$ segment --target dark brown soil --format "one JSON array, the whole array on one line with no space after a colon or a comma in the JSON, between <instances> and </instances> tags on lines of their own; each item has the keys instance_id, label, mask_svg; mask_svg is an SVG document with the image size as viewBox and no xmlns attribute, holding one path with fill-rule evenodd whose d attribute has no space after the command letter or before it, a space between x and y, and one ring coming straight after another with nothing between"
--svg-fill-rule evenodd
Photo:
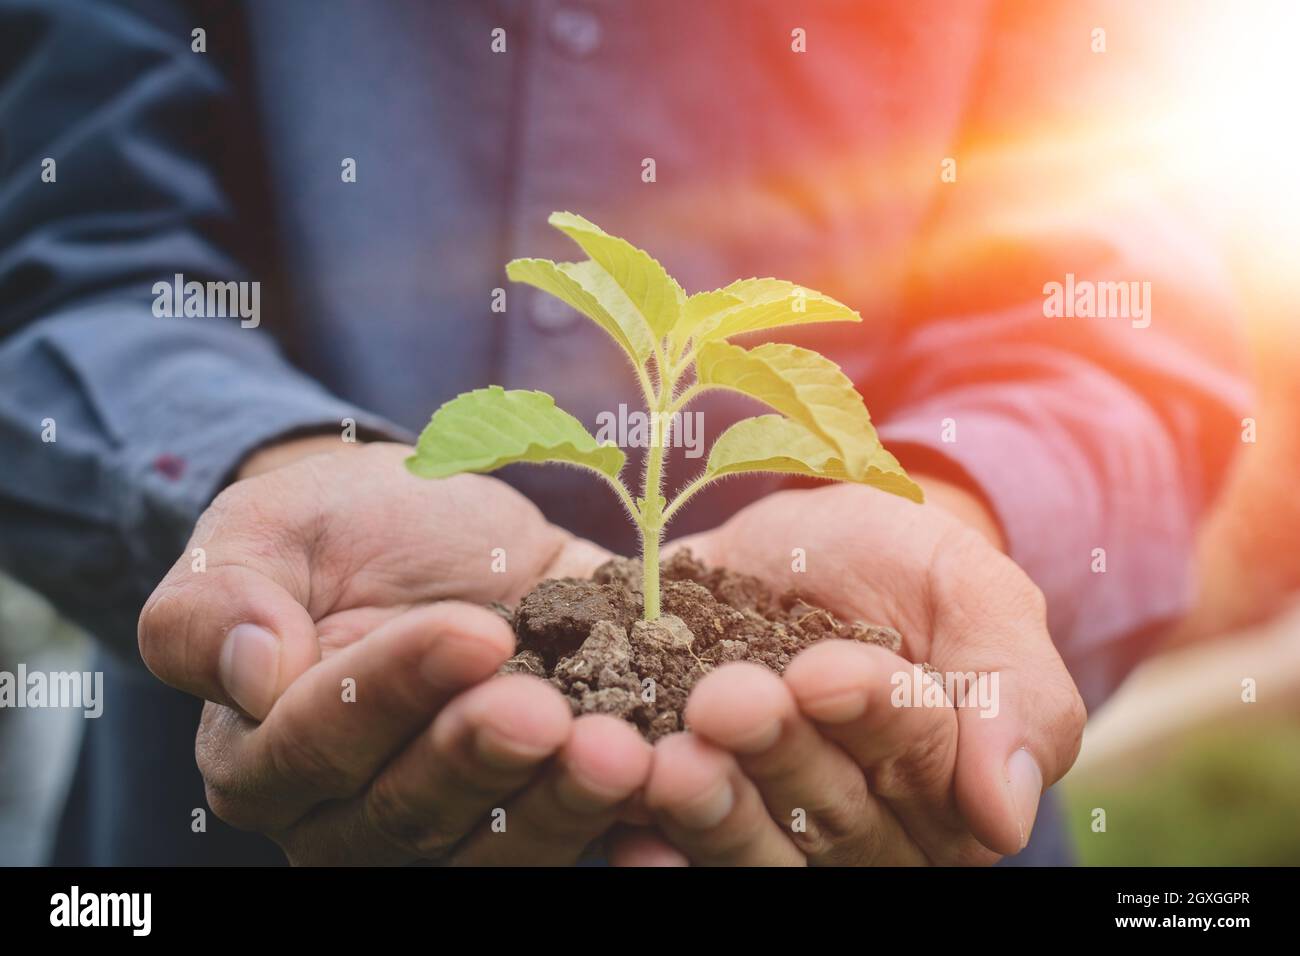
<instances>
[{"instance_id":1,"label":"dark brown soil","mask_svg":"<svg viewBox=\"0 0 1300 956\"><path fill-rule=\"evenodd\" d=\"M805 601L792 591L777 597L756 578L721 569L708 569L686 552L679 552L661 566L661 618L651 624L642 620L639 560L614 559L599 567L590 580L571 578L545 580L526 596L513 612L499 605L497 609L510 620L519 638L519 652L501 668L503 673L526 672L551 681L566 695L575 713L610 713L634 723L650 741L683 728L682 713L692 686L713 668L730 661L751 660L780 673L800 650L824 638L843 638L877 644L898 653L902 637L893 628L839 620L828 611Z\"/></svg>"}]
</instances>

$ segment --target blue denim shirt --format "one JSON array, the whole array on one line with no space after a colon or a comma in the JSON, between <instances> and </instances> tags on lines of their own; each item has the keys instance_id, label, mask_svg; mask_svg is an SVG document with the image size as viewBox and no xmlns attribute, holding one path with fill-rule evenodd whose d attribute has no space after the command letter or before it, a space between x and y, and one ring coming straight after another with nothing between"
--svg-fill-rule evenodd
<instances>
[{"instance_id":1,"label":"blue denim shirt","mask_svg":"<svg viewBox=\"0 0 1300 956\"><path fill-rule=\"evenodd\" d=\"M409 436L444 399L488 383L546 390L585 423L637 396L632 378L597 329L503 277L512 256L578 257L544 221L552 209L571 209L650 250L693 292L749 275L787 277L851 303L866 321L788 337L832 355L861 386L884 439L906 466L966 483L992 505L1014 556L1048 594L1052 631L1089 705L1098 704L1144 650L1142 635L1187 606L1192 534L1234 447L1244 389L1234 374L1233 306L1213 255L1146 191L1118 204L1104 187L1132 173L1125 152L1073 149L1043 131L1124 121L1136 87L1115 85L1132 64L1115 50L1102 76L1086 45L1087 14L990 3L729 0L442 2L280 0L244 6L150 0L0 0L0 563L130 659L140 605L183 546L194 520L249 451L297 431L337 431L348 417L371 435ZM516 468L506 474L555 521L616 549L632 546L617 504L572 471ZM1043 284L1069 276L1152 282L1153 322L1047 317ZM154 284L180 273L189 281L261 281L261 321L154 315ZM775 485L748 478L698 496L673 530L702 529ZM704 405L707 440L750 410L739 397ZM1096 547L1105 548L1112 573L1090 573ZM506 311L491 309L496 289L506 288Z\"/></svg>"}]
</instances>

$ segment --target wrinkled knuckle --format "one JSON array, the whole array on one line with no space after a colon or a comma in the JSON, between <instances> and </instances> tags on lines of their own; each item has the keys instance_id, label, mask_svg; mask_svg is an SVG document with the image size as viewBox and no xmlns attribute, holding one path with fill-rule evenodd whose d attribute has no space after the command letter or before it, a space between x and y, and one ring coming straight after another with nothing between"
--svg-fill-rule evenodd
<instances>
[{"instance_id":1,"label":"wrinkled knuckle","mask_svg":"<svg viewBox=\"0 0 1300 956\"><path fill-rule=\"evenodd\" d=\"M1068 699L1061 721L1062 727L1062 748L1063 756L1062 767L1063 771L1073 764L1081 749L1084 731L1088 717L1086 706L1076 687L1071 683L1069 688Z\"/></svg>"},{"instance_id":2,"label":"wrinkled knuckle","mask_svg":"<svg viewBox=\"0 0 1300 956\"><path fill-rule=\"evenodd\" d=\"M270 738L269 751L271 763L282 777L300 782L315 794L326 799L336 799L353 795L358 784L333 753L307 729L293 722L285 722Z\"/></svg>"},{"instance_id":3,"label":"wrinkled knuckle","mask_svg":"<svg viewBox=\"0 0 1300 956\"><path fill-rule=\"evenodd\" d=\"M235 482L224 487L215 497L199 518L198 527L202 527L213 523L233 508L237 508L248 495L247 487L248 479L243 482Z\"/></svg>"},{"instance_id":4,"label":"wrinkled knuckle","mask_svg":"<svg viewBox=\"0 0 1300 956\"><path fill-rule=\"evenodd\" d=\"M945 866L972 867L986 867L994 864L1001 859L1000 855L979 843L975 838L967 836L959 836L950 841L945 847L943 859L939 862Z\"/></svg>"},{"instance_id":5,"label":"wrinkled knuckle","mask_svg":"<svg viewBox=\"0 0 1300 956\"><path fill-rule=\"evenodd\" d=\"M227 781L217 778L204 777L205 800L213 815L228 825L241 830L259 830L259 822L246 797Z\"/></svg>"},{"instance_id":6,"label":"wrinkled knuckle","mask_svg":"<svg viewBox=\"0 0 1300 956\"><path fill-rule=\"evenodd\" d=\"M838 821L830 814L810 814L801 827L790 827L790 840L802 855L812 860L820 860L829 856L837 846L842 844L849 833L849 827L844 826L844 822Z\"/></svg>"},{"instance_id":7,"label":"wrinkled knuckle","mask_svg":"<svg viewBox=\"0 0 1300 956\"><path fill-rule=\"evenodd\" d=\"M1088 719L1087 707L1077 688L1071 683L1071 693L1066 718L1068 725L1074 729L1078 734L1082 734L1083 729Z\"/></svg>"},{"instance_id":8,"label":"wrinkled knuckle","mask_svg":"<svg viewBox=\"0 0 1300 956\"><path fill-rule=\"evenodd\" d=\"M1067 672L1063 669L1049 685L1050 699L1045 703L1044 711L1052 715L1053 724L1060 732L1081 732L1087 718L1086 707L1076 685Z\"/></svg>"},{"instance_id":9,"label":"wrinkled knuckle","mask_svg":"<svg viewBox=\"0 0 1300 956\"><path fill-rule=\"evenodd\" d=\"M852 841L864 830L864 812L871 799L865 778L859 775L855 781L839 792L834 803L817 809L809 815L809 832L814 833L825 849Z\"/></svg>"},{"instance_id":10,"label":"wrinkled knuckle","mask_svg":"<svg viewBox=\"0 0 1300 956\"><path fill-rule=\"evenodd\" d=\"M218 748L213 745L211 732L201 725L196 737L195 756L196 764L204 781L208 783L223 782L228 779L228 771L226 763L221 758Z\"/></svg>"},{"instance_id":11,"label":"wrinkled knuckle","mask_svg":"<svg viewBox=\"0 0 1300 956\"><path fill-rule=\"evenodd\" d=\"M928 734L919 739L910 749L905 762L913 785L922 790L926 791L945 786L952 774L954 760L953 733L954 728L945 724L935 728Z\"/></svg>"},{"instance_id":12,"label":"wrinkled knuckle","mask_svg":"<svg viewBox=\"0 0 1300 956\"><path fill-rule=\"evenodd\" d=\"M180 583L170 572L157 586L144 604L137 622L137 643L142 659L151 672L158 674L158 669L164 666L167 659L163 642L176 639L172 622L171 603L179 598L176 594Z\"/></svg>"},{"instance_id":13,"label":"wrinkled knuckle","mask_svg":"<svg viewBox=\"0 0 1300 956\"><path fill-rule=\"evenodd\" d=\"M1069 674L1062 668L1058 675L1042 680L1034 701L1033 712L1041 715L1044 746L1042 756L1054 762L1054 765L1044 766L1045 784L1051 785L1072 766L1080 751L1087 719L1086 705Z\"/></svg>"},{"instance_id":14,"label":"wrinkled knuckle","mask_svg":"<svg viewBox=\"0 0 1300 956\"><path fill-rule=\"evenodd\" d=\"M1023 598L1028 612L1036 623L1046 625L1048 609L1048 604L1046 596L1042 589L1026 575L1023 579Z\"/></svg>"},{"instance_id":15,"label":"wrinkled knuckle","mask_svg":"<svg viewBox=\"0 0 1300 956\"><path fill-rule=\"evenodd\" d=\"M451 835L434 815L414 809L398 787L381 776L369 789L364 802L365 818L370 829L386 842L415 857L432 860L444 858L458 841L458 837Z\"/></svg>"},{"instance_id":16,"label":"wrinkled knuckle","mask_svg":"<svg viewBox=\"0 0 1300 956\"><path fill-rule=\"evenodd\" d=\"M590 818L575 814L548 812L525 803L512 813L526 830L532 840L544 846L567 847L577 843L584 843L592 837Z\"/></svg>"},{"instance_id":17,"label":"wrinkled knuckle","mask_svg":"<svg viewBox=\"0 0 1300 956\"><path fill-rule=\"evenodd\" d=\"M195 753L196 763L204 783L205 797L209 808L217 818L238 829L251 830L260 829L260 821L255 815L253 806L248 797L239 775L235 772L220 746L216 746L201 726L196 742Z\"/></svg>"},{"instance_id":18,"label":"wrinkled knuckle","mask_svg":"<svg viewBox=\"0 0 1300 956\"><path fill-rule=\"evenodd\" d=\"M816 860L826 858L831 852L836 843L820 826L817 821L809 820L805 828L801 831L791 832L790 837L797 850L809 860Z\"/></svg>"},{"instance_id":19,"label":"wrinkled knuckle","mask_svg":"<svg viewBox=\"0 0 1300 956\"><path fill-rule=\"evenodd\" d=\"M147 668L156 676L161 676L158 672L161 662L161 657L158 638L160 629L157 625L156 599L157 591L155 596L151 597L142 611L137 626L137 645L142 660Z\"/></svg>"},{"instance_id":20,"label":"wrinkled knuckle","mask_svg":"<svg viewBox=\"0 0 1300 956\"><path fill-rule=\"evenodd\" d=\"M898 757L883 762L871 772L871 792L887 799L902 798L918 792L927 793L945 785L952 774L954 755L948 728L944 727L928 733L909 744L906 752Z\"/></svg>"},{"instance_id":21,"label":"wrinkled knuckle","mask_svg":"<svg viewBox=\"0 0 1300 956\"><path fill-rule=\"evenodd\" d=\"M870 820L864 811L859 811L844 826L836 825L835 836L828 838L830 825L824 820L819 822L828 828L822 839L821 849L808 851L810 861L829 865L843 865L860 866L875 865L884 859L887 848L885 835L881 827Z\"/></svg>"}]
</instances>

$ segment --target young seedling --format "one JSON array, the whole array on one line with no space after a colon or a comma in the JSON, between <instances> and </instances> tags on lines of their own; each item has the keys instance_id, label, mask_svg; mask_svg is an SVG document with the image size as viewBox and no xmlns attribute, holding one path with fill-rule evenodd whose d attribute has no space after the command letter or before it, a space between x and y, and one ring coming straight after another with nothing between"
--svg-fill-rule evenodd
<instances>
[{"instance_id":1,"label":"young seedling","mask_svg":"<svg viewBox=\"0 0 1300 956\"><path fill-rule=\"evenodd\" d=\"M506 265L507 276L557 297L599 325L630 359L644 396L651 431L640 497L635 497L620 478L627 456L614 444L600 444L576 418L557 407L548 393L491 386L464 393L442 405L433 415L405 466L418 477L441 478L464 472L489 472L514 462L556 462L590 470L610 485L636 526L641 542L644 617L650 622L660 615L659 549L666 525L689 499L710 483L734 474L771 472L866 484L920 502L923 493L879 441L861 396L839 366L815 352L788 344L770 343L746 349L727 340L743 333L803 323L862 321L857 312L818 292L772 278L741 279L721 289L689 295L649 254L575 214L556 212L547 221L576 242L588 258L580 263L517 258ZM714 443L703 471L687 483L669 503L663 496L665 448L670 444L673 420L695 397L716 388L748 395L777 411L733 423Z\"/></svg>"}]
</instances>

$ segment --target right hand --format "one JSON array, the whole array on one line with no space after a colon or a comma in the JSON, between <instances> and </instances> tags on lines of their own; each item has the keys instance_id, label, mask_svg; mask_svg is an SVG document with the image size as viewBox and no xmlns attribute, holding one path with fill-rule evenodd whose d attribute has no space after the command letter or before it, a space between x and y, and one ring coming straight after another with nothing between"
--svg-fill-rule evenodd
<instances>
[{"instance_id":1,"label":"right hand","mask_svg":"<svg viewBox=\"0 0 1300 956\"><path fill-rule=\"evenodd\" d=\"M184 554L148 599L139 622L139 645L145 662L162 681L207 700L195 744L212 812L236 827L261 831L279 843L292 863L404 863L427 860L457 863L568 864L609 827L649 775L651 750L631 726L605 715L574 718L556 688L529 676L493 676L515 649L512 629L483 603L516 600L544 577L588 574L607 554L548 523L531 503L497 479L469 474L435 482L417 479L402 467L408 446L376 444L303 457L292 449L274 454L271 467L227 487L201 517ZM491 572L495 548L502 548L505 571ZM206 568L196 571L195 549L202 548ZM505 810L505 832L491 825Z\"/></svg>"}]
</instances>

